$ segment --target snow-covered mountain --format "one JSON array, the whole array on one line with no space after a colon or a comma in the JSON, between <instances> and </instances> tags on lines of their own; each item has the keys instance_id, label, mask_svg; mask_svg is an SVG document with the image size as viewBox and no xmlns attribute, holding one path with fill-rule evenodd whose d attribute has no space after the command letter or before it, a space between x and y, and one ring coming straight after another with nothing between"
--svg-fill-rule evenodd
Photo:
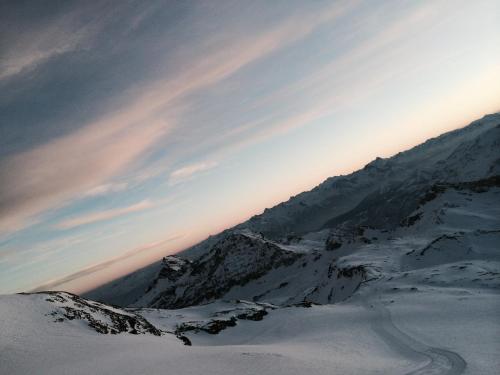
<instances>
[{"instance_id":1,"label":"snow-covered mountain","mask_svg":"<svg viewBox=\"0 0 500 375\"><path fill-rule=\"evenodd\" d=\"M462 182L476 180L500 174L500 114L492 114L474 122L464 128L450 132L429 140L418 146L387 159L377 158L362 169L349 175L331 177L310 191L299 194L235 227L205 241L184 252L183 256L194 257L205 252L222 237L235 230L247 229L255 233L261 233L269 238L282 240L290 236L295 236L341 225L366 225L379 228L390 229L395 227L417 207L422 196L435 184L441 182Z\"/></svg>"},{"instance_id":2,"label":"snow-covered mountain","mask_svg":"<svg viewBox=\"0 0 500 375\"><path fill-rule=\"evenodd\" d=\"M392 231L415 220L419 207L448 187L474 188L474 184L496 184L495 176L500 175L500 114L493 114L474 122L467 127L444 134L425 143L387 159L378 158L361 169L349 175L330 178L314 189L300 194L235 227L210 238L176 256L167 257L156 277L140 291L136 289L134 306L177 308L209 301L223 297L259 300L264 296L282 304L295 303L302 299L324 303L341 300L350 294L346 291L356 287L363 272L359 269L348 285L343 285L342 292L328 282L333 273L338 273L335 264L339 251L325 252L324 248L331 250L345 242L352 242L351 246L372 241L370 231ZM131 298L121 301L114 287L113 302L123 305L130 304ZM299 290L291 279L284 276L292 274L304 287ZM105 287L98 297L108 302Z\"/></svg>"},{"instance_id":3,"label":"snow-covered mountain","mask_svg":"<svg viewBox=\"0 0 500 375\"><path fill-rule=\"evenodd\" d=\"M497 317L500 306L500 114L492 115L387 159L377 159L351 175L330 178L322 184L174 256L165 257L161 262L90 293L103 302L122 304L122 309L61 292L0 297L0 374L107 373L258 374L497 374L500 367L500 325Z\"/></svg>"}]
</instances>

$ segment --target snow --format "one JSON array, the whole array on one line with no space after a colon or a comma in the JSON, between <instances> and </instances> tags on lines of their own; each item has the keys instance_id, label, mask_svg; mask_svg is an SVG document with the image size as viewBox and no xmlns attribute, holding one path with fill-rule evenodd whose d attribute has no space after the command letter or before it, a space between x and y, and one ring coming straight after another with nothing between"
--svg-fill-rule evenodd
<instances>
[{"instance_id":1,"label":"snow","mask_svg":"<svg viewBox=\"0 0 500 375\"><path fill-rule=\"evenodd\" d=\"M418 301L413 292L376 296L364 302L358 300L334 305L314 306L310 308L290 307L272 311L262 322L245 321L216 335L197 334L192 347L184 346L174 336L166 334L160 337L148 335L99 335L81 327L66 327L43 324L25 296L4 296L0 300L3 321L16 328L9 330L2 324L1 356L2 374L135 374L139 373L156 374L305 374L396 374L411 373L434 362L439 374L454 365L444 353L459 353L467 365L464 374L495 374L500 363L498 359L499 335L497 316L500 299L496 293L432 290L419 291ZM387 304L392 319L377 309L370 308L371 303ZM199 318L203 315L172 310L171 314L186 314L189 320ZM438 356L428 358L429 347L438 350ZM6 304L15 315L6 313ZM21 306L25 314L17 314Z\"/></svg>"}]
</instances>

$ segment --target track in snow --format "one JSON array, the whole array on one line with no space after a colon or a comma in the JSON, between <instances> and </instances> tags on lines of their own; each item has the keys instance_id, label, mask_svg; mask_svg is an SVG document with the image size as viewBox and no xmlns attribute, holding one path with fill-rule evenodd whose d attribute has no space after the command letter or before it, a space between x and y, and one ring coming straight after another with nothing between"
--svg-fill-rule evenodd
<instances>
[{"instance_id":1,"label":"track in snow","mask_svg":"<svg viewBox=\"0 0 500 375\"><path fill-rule=\"evenodd\" d=\"M455 375L462 374L466 366L465 360L458 354L454 352L440 348L430 347L405 333L394 325L390 312L382 303L372 302L372 304L366 303L364 305L367 309L376 313L376 317L371 322L372 329L390 346L402 355L410 359L418 361L427 360L427 363L423 366L404 375Z\"/></svg>"}]
</instances>

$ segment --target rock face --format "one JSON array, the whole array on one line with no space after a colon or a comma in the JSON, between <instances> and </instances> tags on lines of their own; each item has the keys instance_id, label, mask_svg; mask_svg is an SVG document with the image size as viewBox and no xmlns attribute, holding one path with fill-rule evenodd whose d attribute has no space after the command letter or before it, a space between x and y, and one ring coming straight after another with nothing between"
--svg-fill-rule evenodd
<instances>
[{"instance_id":1,"label":"rock face","mask_svg":"<svg viewBox=\"0 0 500 375\"><path fill-rule=\"evenodd\" d=\"M173 256L164 258L163 267L157 278L148 289L144 297L134 303L134 307L146 307L172 309L177 309L189 306L203 304L220 299L227 301L240 299L257 303L270 303L274 306L288 306L313 303L320 304L338 302L350 297L357 289L366 276L365 269L361 266L350 267L336 265L337 251L332 251L324 245L326 240L322 237L314 241L315 250L308 246L302 247L301 242L286 245L268 240L259 235L246 232L233 234L216 243L208 253L193 261ZM363 235L365 230L357 228L352 234L349 230L347 237L341 237L348 248L367 241ZM246 316L235 316L239 319L257 320L263 317L259 313Z\"/></svg>"},{"instance_id":2,"label":"rock face","mask_svg":"<svg viewBox=\"0 0 500 375\"><path fill-rule=\"evenodd\" d=\"M174 256L164 257L163 266L157 278L149 288L144 298L134 305L145 305L157 308L179 308L211 301L221 297L235 286L241 286L264 275L272 269L290 265L303 255L286 249L255 235L240 233L235 233L223 239L214 245L210 251L195 261L191 261Z\"/></svg>"},{"instance_id":3,"label":"rock face","mask_svg":"<svg viewBox=\"0 0 500 375\"><path fill-rule=\"evenodd\" d=\"M121 333L138 334L150 334L159 336L163 333L141 316L130 312L83 298L67 292L41 292L36 294L41 296L45 296L45 301L51 304L50 311L46 315L51 317L55 323L62 323L66 321L79 320L85 321L90 328L101 334L117 334Z\"/></svg>"},{"instance_id":4,"label":"rock face","mask_svg":"<svg viewBox=\"0 0 500 375\"><path fill-rule=\"evenodd\" d=\"M267 312L278 308L272 305L253 303L246 301L237 301L232 302L234 307L224 310L218 311L214 314L206 319L195 321L188 321L177 324L175 332L179 337L188 332L192 332L196 333L201 332L205 332L211 334L217 334L229 327L235 327L240 320L261 321L269 313Z\"/></svg>"}]
</instances>

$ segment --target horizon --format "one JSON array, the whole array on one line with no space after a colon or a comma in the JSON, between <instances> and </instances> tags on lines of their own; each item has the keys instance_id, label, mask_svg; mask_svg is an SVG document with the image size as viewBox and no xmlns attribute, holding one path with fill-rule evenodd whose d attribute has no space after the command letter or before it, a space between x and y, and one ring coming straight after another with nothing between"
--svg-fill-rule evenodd
<instances>
[{"instance_id":1,"label":"horizon","mask_svg":"<svg viewBox=\"0 0 500 375\"><path fill-rule=\"evenodd\" d=\"M0 122L2 138L0 142L0 295L52 287L73 292L87 292L193 245L319 184L329 177L352 173L378 157L390 157L449 131L459 129L489 114L499 113L500 83L500 48L495 36L500 34L500 5L489 2L450 4L432 2L379 4L337 1L313 3L237 4L231 2L178 4L157 2L113 7L106 3L37 5L7 4L0 16L5 54L0 63Z\"/></svg>"}]
</instances>

